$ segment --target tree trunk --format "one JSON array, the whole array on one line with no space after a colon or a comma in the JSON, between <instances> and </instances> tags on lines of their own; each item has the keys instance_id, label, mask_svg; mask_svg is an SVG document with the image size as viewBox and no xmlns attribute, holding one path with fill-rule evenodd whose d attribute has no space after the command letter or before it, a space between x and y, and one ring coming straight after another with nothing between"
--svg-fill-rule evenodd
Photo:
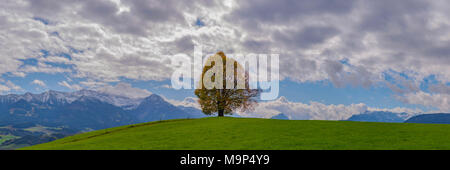
<instances>
[{"instance_id":1,"label":"tree trunk","mask_svg":"<svg viewBox=\"0 0 450 170\"><path fill-rule=\"evenodd\" d=\"M221 101L223 94L223 89L220 89L220 95L222 97L218 100L217 101L217 107L218 113L218 117L224 117L224 110Z\"/></svg>"},{"instance_id":2,"label":"tree trunk","mask_svg":"<svg viewBox=\"0 0 450 170\"><path fill-rule=\"evenodd\" d=\"M224 115L224 110L223 109L219 109L218 111L218 115L219 117L223 117Z\"/></svg>"}]
</instances>

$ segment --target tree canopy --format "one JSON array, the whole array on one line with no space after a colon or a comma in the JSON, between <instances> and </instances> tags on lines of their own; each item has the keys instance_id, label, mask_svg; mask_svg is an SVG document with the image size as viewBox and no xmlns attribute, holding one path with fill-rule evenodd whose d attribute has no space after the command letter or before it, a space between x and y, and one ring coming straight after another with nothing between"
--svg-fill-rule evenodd
<instances>
[{"instance_id":1,"label":"tree canopy","mask_svg":"<svg viewBox=\"0 0 450 170\"><path fill-rule=\"evenodd\" d=\"M226 114L230 114L239 109L242 111L252 110L257 103L256 97L260 94L260 90L256 89L251 89L249 83L249 75L237 61L231 58L228 58L223 52L219 52L215 55L209 57L202 71L199 88L195 90L195 94L199 99L199 103L201 106L203 112L208 115L218 113L219 118Z\"/></svg>"}]
</instances>

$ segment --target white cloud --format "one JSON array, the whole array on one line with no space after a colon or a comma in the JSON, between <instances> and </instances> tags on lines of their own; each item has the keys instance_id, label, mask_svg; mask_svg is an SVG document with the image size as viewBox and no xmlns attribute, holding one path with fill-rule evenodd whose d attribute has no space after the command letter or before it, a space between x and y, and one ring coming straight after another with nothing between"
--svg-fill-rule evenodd
<instances>
[{"instance_id":1,"label":"white cloud","mask_svg":"<svg viewBox=\"0 0 450 170\"><path fill-rule=\"evenodd\" d=\"M108 85L101 87L100 87L95 90L102 92L115 95L128 97L131 98L135 99L138 98L144 98L150 96L152 93L144 89L136 88L132 87L132 85L127 83L118 83L118 84L114 86Z\"/></svg>"},{"instance_id":2,"label":"white cloud","mask_svg":"<svg viewBox=\"0 0 450 170\"><path fill-rule=\"evenodd\" d=\"M165 100L174 105L177 106L191 107L196 108L201 110L200 104L198 102L198 98L190 97L185 98L183 101L174 100L170 99L165 99Z\"/></svg>"},{"instance_id":3,"label":"white cloud","mask_svg":"<svg viewBox=\"0 0 450 170\"><path fill-rule=\"evenodd\" d=\"M171 85L165 84L163 85L161 85L155 88L171 89L172 88Z\"/></svg>"},{"instance_id":4,"label":"white cloud","mask_svg":"<svg viewBox=\"0 0 450 170\"><path fill-rule=\"evenodd\" d=\"M0 84L0 93L2 93L10 91L10 88L4 85Z\"/></svg>"},{"instance_id":5,"label":"white cloud","mask_svg":"<svg viewBox=\"0 0 450 170\"><path fill-rule=\"evenodd\" d=\"M80 85L76 84L72 84L72 85L66 82L67 81L62 81L57 83L59 84L59 85L67 88L73 90L81 90L82 88Z\"/></svg>"},{"instance_id":6,"label":"white cloud","mask_svg":"<svg viewBox=\"0 0 450 170\"><path fill-rule=\"evenodd\" d=\"M17 85L16 85L10 81L8 81L10 80L6 81L6 84L10 89L18 91L23 89L19 86Z\"/></svg>"},{"instance_id":7,"label":"white cloud","mask_svg":"<svg viewBox=\"0 0 450 170\"><path fill-rule=\"evenodd\" d=\"M410 104L417 104L429 107L439 108L441 112L450 112L450 94L433 94L427 93L420 91L421 92L413 93L409 93L402 96L398 96L399 99L404 102Z\"/></svg>"},{"instance_id":8,"label":"white cloud","mask_svg":"<svg viewBox=\"0 0 450 170\"><path fill-rule=\"evenodd\" d=\"M32 80L31 84L37 85L41 87L46 87L46 84L41 80L37 80L37 79L33 81Z\"/></svg>"},{"instance_id":9,"label":"white cloud","mask_svg":"<svg viewBox=\"0 0 450 170\"><path fill-rule=\"evenodd\" d=\"M115 81L119 77L144 80L169 78L171 70L170 65L164 64L162 55L183 52L190 52L195 44L202 44L209 53L224 50L228 52L281 52L282 77L300 81L314 81L330 79L339 86L346 82L366 86L374 82L384 72L389 70L417 72L416 76L422 76L433 74L439 75L441 81L450 81L450 73L443 71L448 65L448 57L442 57L446 50L447 40L440 38L450 34L447 28L450 22L447 9L448 1L388 1L384 2L360 1L332 2L322 1L275 1L265 0L254 3L250 1L169 1L162 3L155 0L133 1L115 1L101 0L93 2L84 0L78 1L58 0L18 1L9 0L3 3L4 12L0 14L4 48L0 53L6 60L0 73L17 70L22 63L16 59L38 57L41 49L47 50L54 54L65 52L73 55L73 60L53 57L45 60L75 64L77 72L76 76L111 81ZM343 64L338 76L327 70L330 61L336 61L347 59L355 68ZM63 70L28 68L28 72L69 71ZM200 17L206 26L199 28L194 23ZM49 21L48 26L32 18L39 17ZM71 48L84 52L75 54ZM416 44L422 44L422 48L416 48ZM19 50L13 47L28 47ZM323 33L334 33L328 37ZM268 12L274 15L267 16ZM395 31L399 29L407 31Z\"/></svg>"},{"instance_id":10,"label":"white cloud","mask_svg":"<svg viewBox=\"0 0 450 170\"><path fill-rule=\"evenodd\" d=\"M450 86L442 84L434 84L436 85L431 85L429 89L431 92L435 93L450 94Z\"/></svg>"},{"instance_id":11,"label":"white cloud","mask_svg":"<svg viewBox=\"0 0 450 170\"><path fill-rule=\"evenodd\" d=\"M278 114L283 113L291 119L308 120L346 120L354 115L362 114L368 112L381 111L390 112L398 114L402 118L406 119L419 114L436 113L435 111L425 112L420 109L414 109L397 107L392 109L367 107L367 105L363 103L347 105L341 105L343 104L335 105L327 105L322 103L316 102L310 102L309 104L305 104L300 102L292 102L288 101L285 97L280 97L278 100L266 102L262 102L258 104L254 111L247 113L239 113L241 116L252 117L269 118Z\"/></svg>"},{"instance_id":12,"label":"white cloud","mask_svg":"<svg viewBox=\"0 0 450 170\"><path fill-rule=\"evenodd\" d=\"M106 86L107 84L108 83L98 81L88 80L86 81L84 81L80 82L80 84L87 87L91 89L93 89Z\"/></svg>"},{"instance_id":13,"label":"white cloud","mask_svg":"<svg viewBox=\"0 0 450 170\"><path fill-rule=\"evenodd\" d=\"M47 73L63 73L73 78L85 78L91 80L82 85L98 86L103 83L118 82L121 77L136 80L161 80L169 78L173 70L163 55L185 52L192 56L193 45L203 45L206 53L212 53L222 50L228 53L240 52L271 53L280 53L280 77L302 82L313 82L329 80L339 87L350 85L367 87L385 83L384 74L391 71L408 75L409 79L405 80L397 76L398 84L390 84L391 88L400 93L420 93L417 87L426 76L434 75L439 83L445 87L436 87L435 92L446 92L450 81L449 59L450 47L450 5L448 0L398 0L394 1L384 0L373 1L367 0L353 0L344 2L320 0L312 1L307 0L291 1L283 0L235 1L205 0L197 1L187 0L183 1L167 0L163 1L151 0L134 1L100 0L96 1L82 0L77 1L63 0L3 0L0 11L0 75L7 74L23 77L30 73L40 72ZM33 58L39 60L37 65L24 65L23 60ZM431 98L438 101L447 99L446 95L433 94ZM71 85L66 82L60 82L63 86L79 89L81 85ZM199 18L206 24L201 27L196 26L195 22ZM62 53L71 54L71 59L57 56ZM448 109L445 104L432 104L444 110ZM58 64L73 65L73 68L61 68ZM50 51L49 57L45 58L41 50ZM48 21L49 25L35 19L36 17ZM402 100L411 103L425 103L416 101ZM400 85L407 88L395 88Z\"/></svg>"},{"instance_id":14,"label":"white cloud","mask_svg":"<svg viewBox=\"0 0 450 170\"><path fill-rule=\"evenodd\" d=\"M285 97L281 97L277 100L268 102L263 102L259 103L255 110L249 113L238 113L242 116L249 117L256 117L269 118L280 113L283 113L291 119L302 120L345 120L353 115L362 113L368 110L368 107L364 104L354 104L346 106L344 105L327 105L317 102L311 102L308 104L297 102L292 102L288 101Z\"/></svg>"},{"instance_id":15,"label":"white cloud","mask_svg":"<svg viewBox=\"0 0 450 170\"><path fill-rule=\"evenodd\" d=\"M402 118L406 119L418 114L435 113L437 112L424 112L419 109L402 108L400 107L390 109L372 108L363 103L347 105L328 105L317 102L310 102L308 105L300 102L293 102L289 101L283 96L276 100L265 102L261 102L255 107L253 111L247 112L238 112L239 115L245 117L270 118L281 113L283 113L291 119L300 120L346 120L354 115L362 114L366 112L381 111L396 113ZM197 101L199 99L197 98L188 97L181 101L167 99L167 101L176 106L193 107L198 109L202 109Z\"/></svg>"},{"instance_id":16,"label":"white cloud","mask_svg":"<svg viewBox=\"0 0 450 170\"><path fill-rule=\"evenodd\" d=\"M21 91L23 90L20 86L16 85L12 82L8 80L9 81L7 81L0 79L0 93L6 93L12 91L12 90L17 91Z\"/></svg>"}]
</instances>

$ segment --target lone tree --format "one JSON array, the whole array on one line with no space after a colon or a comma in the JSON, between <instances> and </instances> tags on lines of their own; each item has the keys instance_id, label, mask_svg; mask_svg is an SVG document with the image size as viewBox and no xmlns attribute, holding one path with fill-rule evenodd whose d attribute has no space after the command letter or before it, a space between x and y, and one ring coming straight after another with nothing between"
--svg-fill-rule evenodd
<instances>
[{"instance_id":1,"label":"lone tree","mask_svg":"<svg viewBox=\"0 0 450 170\"><path fill-rule=\"evenodd\" d=\"M251 89L249 83L249 75L235 59L227 58L223 52L219 52L215 55L209 57L206 64L203 68L200 81L199 80L200 88L195 90L195 94L199 99L199 103L201 106L203 112L207 115L211 115L217 112L219 117L223 117L226 114L230 114L239 109L242 111L247 111L252 109L257 104L256 97L260 95L260 90L256 89ZM213 86L209 85L207 84L213 84Z\"/></svg>"}]
</instances>

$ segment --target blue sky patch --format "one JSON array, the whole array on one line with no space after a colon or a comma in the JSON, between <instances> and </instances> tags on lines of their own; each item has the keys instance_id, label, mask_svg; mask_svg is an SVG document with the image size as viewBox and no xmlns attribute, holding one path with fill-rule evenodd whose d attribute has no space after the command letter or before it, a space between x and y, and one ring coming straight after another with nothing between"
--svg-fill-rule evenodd
<instances>
[{"instance_id":1,"label":"blue sky patch","mask_svg":"<svg viewBox=\"0 0 450 170\"><path fill-rule=\"evenodd\" d=\"M46 19L39 17L34 17L33 19L42 23L45 25L49 25L50 23L50 21Z\"/></svg>"},{"instance_id":2,"label":"blue sky patch","mask_svg":"<svg viewBox=\"0 0 450 170\"><path fill-rule=\"evenodd\" d=\"M205 23L199 18L198 17L195 23L195 25L201 27L205 26Z\"/></svg>"}]
</instances>

